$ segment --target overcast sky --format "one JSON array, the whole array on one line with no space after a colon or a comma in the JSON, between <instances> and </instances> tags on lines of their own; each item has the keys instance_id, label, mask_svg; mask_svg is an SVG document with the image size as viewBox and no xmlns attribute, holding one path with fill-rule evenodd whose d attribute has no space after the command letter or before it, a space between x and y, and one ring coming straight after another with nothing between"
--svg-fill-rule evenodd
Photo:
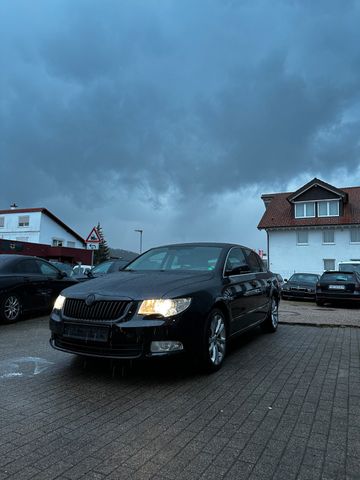
<instances>
[{"instance_id":1,"label":"overcast sky","mask_svg":"<svg viewBox=\"0 0 360 480\"><path fill-rule=\"evenodd\" d=\"M266 246L265 234L256 228L264 209L260 196L264 193L295 190L315 176L338 187L360 185L360 2L355 0L62 0L30 1L2 0L0 4L0 210L15 202L21 207L46 207L84 237L99 220L109 245L137 251L140 237L133 229L143 229L144 248L166 243L186 241L225 241L242 243L258 249Z\"/></svg>"}]
</instances>

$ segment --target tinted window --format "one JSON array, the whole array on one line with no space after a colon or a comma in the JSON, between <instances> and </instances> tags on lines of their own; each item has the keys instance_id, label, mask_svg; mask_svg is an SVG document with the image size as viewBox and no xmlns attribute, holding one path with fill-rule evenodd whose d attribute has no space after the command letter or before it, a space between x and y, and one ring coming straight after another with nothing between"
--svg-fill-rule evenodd
<instances>
[{"instance_id":1,"label":"tinted window","mask_svg":"<svg viewBox=\"0 0 360 480\"><path fill-rule=\"evenodd\" d=\"M260 258L256 253L249 249L244 249L245 254L247 262L251 271L254 272L259 272L264 270L261 259Z\"/></svg>"},{"instance_id":2,"label":"tinted window","mask_svg":"<svg viewBox=\"0 0 360 480\"><path fill-rule=\"evenodd\" d=\"M20 261L14 266L14 273L33 274L39 274L40 272L35 259L25 259Z\"/></svg>"},{"instance_id":3,"label":"tinted window","mask_svg":"<svg viewBox=\"0 0 360 480\"><path fill-rule=\"evenodd\" d=\"M343 273L326 273L322 275L321 280L321 281L326 282L339 282L356 281L355 275L352 273L341 272Z\"/></svg>"},{"instance_id":4,"label":"tinted window","mask_svg":"<svg viewBox=\"0 0 360 480\"><path fill-rule=\"evenodd\" d=\"M107 274L113 264L113 262L109 261L108 262L104 262L98 265L91 270L93 274L99 273Z\"/></svg>"},{"instance_id":5,"label":"tinted window","mask_svg":"<svg viewBox=\"0 0 360 480\"><path fill-rule=\"evenodd\" d=\"M36 260L41 272L41 274L49 276L56 277L59 275L59 271L53 266L47 263L43 262L39 260Z\"/></svg>"},{"instance_id":6,"label":"tinted window","mask_svg":"<svg viewBox=\"0 0 360 480\"><path fill-rule=\"evenodd\" d=\"M239 248L234 248L230 250L226 263L225 270L225 271L229 272L235 269L239 269L239 273L243 272L244 273L250 270L243 251Z\"/></svg>"},{"instance_id":7,"label":"tinted window","mask_svg":"<svg viewBox=\"0 0 360 480\"><path fill-rule=\"evenodd\" d=\"M360 264L352 264L348 263L350 264L339 264L339 270L342 271L349 272L353 272L355 271L360 272Z\"/></svg>"}]
</instances>

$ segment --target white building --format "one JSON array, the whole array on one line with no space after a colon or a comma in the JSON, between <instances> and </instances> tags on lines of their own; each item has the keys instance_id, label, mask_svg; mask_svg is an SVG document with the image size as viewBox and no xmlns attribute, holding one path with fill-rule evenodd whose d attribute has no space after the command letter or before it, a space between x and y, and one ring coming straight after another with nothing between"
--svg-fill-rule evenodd
<instances>
[{"instance_id":1,"label":"white building","mask_svg":"<svg viewBox=\"0 0 360 480\"><path fill-rule=\"evenodd\" d=\"M12 208L8 210L0 210L0 239L15 240L25 242L44 244L61 247L86 248L85 242L83 238L64 223L48 210L45 208L30 208L26 209L16 208Z\"/></svg>"},{"instance_id":2,"label":"white building","mask_svg":"<svg viewBox=\"0 0 360 480\"><path fill-rule=\"evenodd\" d=\"M286 278L297 272L321 273L325 270L334 270L338 268L338 262L346 260L360 260L360 187L344 188L340 189L315 178L295 192L262 195L266 210L257 228L267 231L267 247L269 267L273 272L279 273Z\"/></svg>"}]
</instances>

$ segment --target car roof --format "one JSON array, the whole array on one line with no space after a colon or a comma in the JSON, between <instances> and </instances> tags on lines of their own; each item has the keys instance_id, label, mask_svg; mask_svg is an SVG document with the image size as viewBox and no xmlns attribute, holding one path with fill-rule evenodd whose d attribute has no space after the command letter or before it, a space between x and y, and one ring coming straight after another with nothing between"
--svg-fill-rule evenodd
<instances>
[{"instance_id":1,"label":"car roof","mask_svg":"<svg viewBox=\"0 0 360 480\"><path fill-rule=\"evenodd\" d=\"M191 242L187 243L179 243L163 245L157 246L150 249L150 250L159 248L176 247L197 247L195 246L204 247L217 247L224 248L237 247L250 248L239 244L230 243L212 242Z\"/></svg>"}]
</instances>

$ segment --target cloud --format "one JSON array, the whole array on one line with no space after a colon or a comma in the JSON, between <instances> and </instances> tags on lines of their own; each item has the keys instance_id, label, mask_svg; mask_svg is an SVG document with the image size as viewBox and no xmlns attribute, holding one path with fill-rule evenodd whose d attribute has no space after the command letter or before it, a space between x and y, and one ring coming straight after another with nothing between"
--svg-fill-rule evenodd
<instances>
[{"instance_id":1,"label":"cloud","mask_svg":"<svg viewBox=\"0 0 360 480\"><path fill-rule=\"evenodd\" d=\"M189 226L195 237L216 237L219 227L212 214L231 207L230 197L246 204L249 188L258 200L261 192L285 188L296 176L314 172L325 180L341 166L345 177L359 166L360 57L359 2L330 1L219 1L111 0L106 2L57 0L53 2L4 1L0 9L5 27L1 33L0 168L1 178L12 179L3 183L0 193L0 204L4 208L14 201L24 206L53 206L59 216L66 212L65 205L77 205L68 214L73 227L98 209L106 223L120 201L125 229L132 218L143 224L158 211L165 231L159 239L187 237L187 220L199 208L197 228Z\"/></svg>"}]
</instances>

